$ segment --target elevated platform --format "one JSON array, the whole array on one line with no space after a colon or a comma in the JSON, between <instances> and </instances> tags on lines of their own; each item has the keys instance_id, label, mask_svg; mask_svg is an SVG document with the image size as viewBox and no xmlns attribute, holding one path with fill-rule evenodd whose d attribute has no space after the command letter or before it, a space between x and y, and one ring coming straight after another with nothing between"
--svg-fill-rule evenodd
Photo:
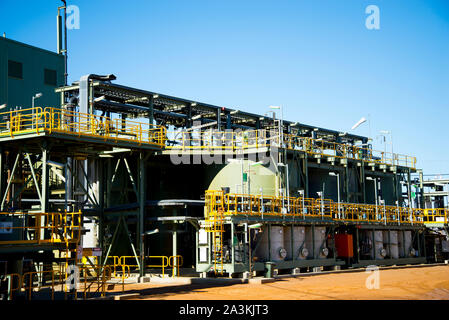
<instances>
[{"instance_id":1,"label":"elevated platform","mask_svg":"<svg viewBox=\"0 0 449 320\"><path fill-rule=\"evenodd\" d=\"M0 141L3 146L16 147L18 141L31 150L40 148L41 141L46 140L52 144L53 152L66 152L74 149L88 153L95 151L97 153L103 151L111 150L115 147L120 148L160 150L165 146L165 127L157 126L126 120L109 118L91 114L87 114L52 108L34 108L0 113Z\"/></svg>"},{"instance_id":2,"label":"elevated platform","mask_svg":"<svg viewBox=\"0 0 449 320\"><path fill-rule=\"evenodd\" d=\"M133 121L123 118L114 118L53 108L32 108L0 113L0 143L11 148L17 146L17 141L21 140L29 149L39 148L42 140L52 140L56 151L65 152L76 149L80 152L95 153L110 151L114 148L133 149L139 149L159 151L164 155L210 155L229 156L237 154L262 153L285 150L292 152L304 153L313 158L320 164L322 160L327 163L347 165L348 161L355 161L361 164L395 172L398 168L405 168L416 169L416 158L404 155L382 152L359 146L288 134L279 135L278 131L271 129L261 129L241 131L224 131L202 130L199 135L188 130L173 132L167 132L165 126Z\"/></svg>"},{"instance_id":3,"label":"elevated platform","mask_svg":"<svg viewBox=\"0 0 449 320\"><path fill-rule=\"evenodd\" d=\"M243 218L261 221L264 220L312 223L331 224L365 224L399 226L423 226L429 224L447 223L449 215L449 210L437 211L395 206L384 206L350 203L337 203L329 199L309 198L294 198L240 194L226 194L222 191L206 190L206 223L210 225L221 223L230 217L238 216Z\"/></svg>"}]
</instances>

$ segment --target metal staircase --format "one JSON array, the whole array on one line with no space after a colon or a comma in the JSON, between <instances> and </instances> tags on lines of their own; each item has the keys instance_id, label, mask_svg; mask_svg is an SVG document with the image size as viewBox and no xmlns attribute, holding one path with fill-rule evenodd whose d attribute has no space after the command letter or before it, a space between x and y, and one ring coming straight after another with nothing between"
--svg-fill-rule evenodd
<instances>
[{"instance_id":1,"label":"metal staircase","mask_svg":"<svg viewBox=\"0 0 449 320\"><path fill-rule=\"evenodd\" d=\"M206 223L205 228L206 232L212 233L212 260L214 273L222 275L224 271L223 264L224 257L223 240L224 226L223 191L216 191L215 192L211 192L206 195L206 206L207 210L206 217Z\"/></svg>"}]
</instances>

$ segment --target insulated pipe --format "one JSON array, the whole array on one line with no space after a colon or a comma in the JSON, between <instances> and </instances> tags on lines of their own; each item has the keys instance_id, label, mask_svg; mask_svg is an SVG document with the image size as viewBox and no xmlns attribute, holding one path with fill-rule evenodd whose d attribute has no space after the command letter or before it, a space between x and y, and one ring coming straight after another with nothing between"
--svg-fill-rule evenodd
<instances>
[{"instance_id":1,"label":"insulated pipe","mask_svg":"<svg viewBox=\"0 0 449 320\"><path fill-rule=\"evenodd\" d=\"M80 108L80 112L83 113L90 113L89 110L89 81L92 80L108 81L115 80L116 78L114 74L104 75L89 74L81 77L79 83L79 92Z\"/></svg>"}]
</instances>

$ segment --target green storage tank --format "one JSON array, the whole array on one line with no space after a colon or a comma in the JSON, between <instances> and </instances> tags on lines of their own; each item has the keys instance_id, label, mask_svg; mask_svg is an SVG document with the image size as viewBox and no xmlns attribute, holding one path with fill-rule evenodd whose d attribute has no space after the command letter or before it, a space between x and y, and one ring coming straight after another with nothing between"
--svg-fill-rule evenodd
<instances>
[{"instance_id":1,"label":"green storage tank","mask_svg":"<svg viewBox=\"0 0 449 320\"><path fill-rule=\"evenodd\" d=\"M230 193L240 193L269 196L275 196L278 184L276 173L270 170L267 165L263 165L250 160L234 160L221 169L212 181L208 189L211 190L225 190Z\"/></svg>"}]
</instances>

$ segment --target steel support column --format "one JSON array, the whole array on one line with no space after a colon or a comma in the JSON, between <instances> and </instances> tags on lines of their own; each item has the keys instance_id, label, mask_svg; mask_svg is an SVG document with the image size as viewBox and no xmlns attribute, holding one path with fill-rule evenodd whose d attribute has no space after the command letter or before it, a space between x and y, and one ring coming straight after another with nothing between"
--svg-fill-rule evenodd
<instances>
[{"instance_id":1,"label":"steel support column","mask_svg":"<svg viewBox=\"0 0 449 320\"><path fill-rule=\"evenodd\" d=\"M106 205L107 208L111 207L111 201L112 173L112 159L110 158L109 157L106 161Z\"/></svg>"},{"instance_id":2,"label":"steel support column","mask_svg":"<svg viewBox=\"0 0 449 320\"><path fill-rule=\"evenodd\" d=\"M10 189L14 174L15 174L15 171L20 158L20 152L17 153L16 158L12 169L10 175L2 201L1 206L1 210L3 211L5 210L4 205L5 202L8 195L9 189Z\"/></svg>"},{"instance_id":3,"label":"steel support column","mask_svg":"<svg viewBox=\"0 0 449 320\"><path fill-rule=\"evenodd\" d=\"M47 165L49 151L45 143L42 147L42 155L41 159L42 163L41 187L41 212L45 213L48 209L48 194L49 190L48 169L48 163Z\"/></svg>"},{"instance_id":4,"label":"steel support column","mask_svg":"<svg viewBox=\"0 0 449 320\"><path fill-rule=\"evenodd\" d=\"M362 201L359 203L363 203L366 204L366 184L365 167L363 161L362 162L360 169L360 182L362 194Z\"/></svg>"},{"instance_id":5,"label":"steel support column","mask_svg":"<svg viewBox=\"0 0 449 320\"><path fill-rule=\"evenodd\" d=\"M149 99L149 111L148 115L149 121L150 126L153 125L154 119L154 99L152 95Z\"/></svg>"},{"instance_id":6,"label":"steel support column","mask_svg":"<svg viewBox=\"0 0 449 320\"><path fill-rule=\"evenodd\" d=\"M100 209L99 218L99 245L102 251L104 250L103 246L104 240L104 160L101 158L99 158L99 170L98 174L99 186L98 194L99 192L99 211ZM104 262L100 261L100 264Z\"/></svg>"},{"instance_id":7,"label":"steel support column","mask_svg":"<svg viewBox=\"0 0 449 320\"><path fill-rule=\"evenodd\" d=\"M177 232L177 226L175 223L173 227L172 242L172 256L174 257L173 266L173 276L178 276L177 269L176 267L178 262L176 257L177 255L177 237L178 233Z\"/></svg>"},{"instance_id":8,"label":"steel support column","mask_svg":"<svg viewBox=\"0 0 449 320\"><path fill-rule=\"evenodd\" d=\"M349 178L349 169L347 164L345 167L345 190L346 196L345 198L347 203L351 202L349 190L349 183L350 185ZM337 187L340 188L339 184ZM355 202L356 202L356 200L352 201Z\"/></svg>"},{"instance_id":9,"label":"steel support column","mask_svg":"<svg viewBox=\"0 0 449 320\"><path fill-rule=\"evenodd\" d=\"M139 157L139 208L138 231L138 238L140 241L139 245L140 259L140 276L143 277L145 272L145 267L144 258L145 254L144 249L144 242L145 222L145 208L146 194L145 171L145 156L144 152L140 152Z\"/></svg>"},{"instance_id":10,"label":"steel support column","mask_svg":"<svg viewBox=\"0 0 449 320\"><path fill-rule=\"evenodd\" d=\"M412 208L411 201L411 170L412 169L408 168L407 173L407 188L408 206L410 208Z\"/></svg>"},{"instance_id":11,"label":"steel support column","mask_svg":"<svg viewBox=\"0 0 449 320\"><path fill-rule=\"evenodd\" d=\"M303 169L303 176L305 177L304 190L304 197L307 198L309 197L309 188L308 169L308 157L306 153L303 160L302 171Z\"/></svg>"},{"instance_id":12,"label":"steel support column","mask_svg":"<svg viewBox=\"0 0 449 320\"><path fill-rule=\"evenodd\" d=\"M5 182L4 175L4 155L3 150L0 146L0 195L4 194L3 193L4 187L4 180Z\"/></svg>"}]
</instances>

